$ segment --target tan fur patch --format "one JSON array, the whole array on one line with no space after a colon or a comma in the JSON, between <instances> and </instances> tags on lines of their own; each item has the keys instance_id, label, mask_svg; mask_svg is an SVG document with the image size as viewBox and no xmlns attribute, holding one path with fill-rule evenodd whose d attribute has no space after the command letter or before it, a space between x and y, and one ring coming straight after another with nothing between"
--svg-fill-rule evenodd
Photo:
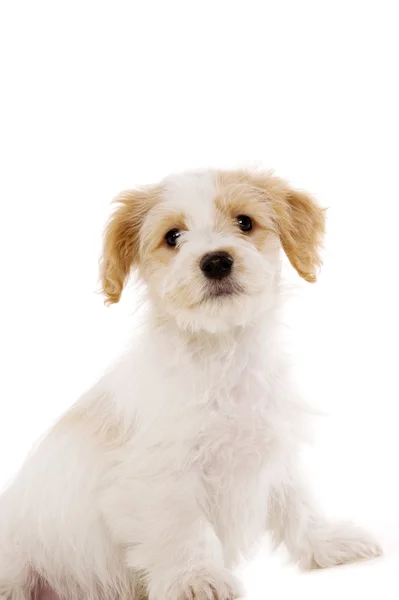
<instances>
[{"instance_id":1,"label":"tan fur patch","mask_svg":"<svg viewBox=\"0 0 399 600\"><path fill-rule=\"evenodd\" d=\"M275 228L272 213L265 201L263 191L250 180L247 172L238 172L218 173L218 185L219 193L215 200L217 209L216 227L222 230L228 228L239 236L247 238L255 245L259 252L263 251L265 247L265 243L270 232L274 232ZM237 222L237 217L241 215L245 215L251 218L253 223L253 229L246 233L240 231Z\"/></svg>"},{"instance_id":2,"label":"tan fur patch","mask_svg":"<svg viewBox=\"0 0 399 600\"><path fill-rule=\"evenodd\" d=\"M187 228L184 214L179 211L168 210L166 206L160 206L155 209L146 223L141 233L140 250L142 255L147 251L151 252L162 246L166 246L165 237L166 233L174 229L182 230L186 230Z\"/></svg>"},{"instance_id":3,"label":"tan fur patch","mask_svg":"<svg viewBox=\"0 0 399 600\"><path fill-rule=\"evenodd\" d=\"M59 432L63 430L79 430L83 431L84 435L99 442L108 449L114 449L124 444L133 432L133 428L131 425L126 429L122 423L118 422L105 397L98 397L89 404L77 404L71 407L60 419L53 428L53 432Z\"/></svg>"},{"instance_id":4,"label":"tan fur patch","mask_svg":"<svg viewBox=\"0 0 399 600\"><path fill-rule=\"evenodd\" d=\"M325 230L325 212L310 195L300 191L293 190L282 180L268 173L259 173L247 171L234 171L228 172L222 171L217 174L221 196L217 201L229 207L230 211L245 210L246 205L250 217L254 216L255 221L261 223L261 235L256 227L252 233L253 241L260 251L266 239L268 230L276 231L280 237L283 248L290 261L301 277L310 282L316 281L316 274L319 267L322 263L320 251ZM238 201L236 197L242 197L242 202ZM250 210L255 210L252 216ZM261 201L258 197L261 192Z\"/></svg>"},{"instance_id":5,"label":"tan fur patch","mask_svg":"<svg viewBox=\"0 0 399 600\"><path fill-rule=\"evenodd\" d=\"M141 263L140 268L144 271L156 263L159 265L167 265L172 260L177 248L169 247L166 242L165 237L168 232L174 229L183 230L187 229L184 214L179 211L174 211L169 209L163 205L156 207L144 224L140 236L140 251Z\"/></svg>"}]
</instances>

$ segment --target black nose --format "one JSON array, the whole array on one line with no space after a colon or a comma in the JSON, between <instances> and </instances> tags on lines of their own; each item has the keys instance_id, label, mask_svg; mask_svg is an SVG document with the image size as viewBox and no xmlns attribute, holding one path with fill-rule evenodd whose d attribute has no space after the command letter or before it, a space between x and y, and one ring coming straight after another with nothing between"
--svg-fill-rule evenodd
<instances>
[{"instance_id":1,"label":"black nose","mask_svg":"<svg viewBox=\"0 0 399 600\"><path fill-rule=\"evenodd\" d=\"M200 262L200 267L205 276L210 279L221 279L229 275L231 272L234 261L232 256L228 253L224 251L217 251L219 252L214 252L204 255Z\"/></svg>"}]
</instances>

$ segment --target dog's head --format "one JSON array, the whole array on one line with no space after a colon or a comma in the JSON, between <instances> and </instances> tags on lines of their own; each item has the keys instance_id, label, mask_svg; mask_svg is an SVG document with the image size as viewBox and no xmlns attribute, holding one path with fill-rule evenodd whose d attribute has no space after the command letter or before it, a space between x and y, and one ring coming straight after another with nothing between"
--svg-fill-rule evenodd
<instances>
[{"instance_id":1,"label":"dog's head","mask_svg":"<svg viewBox=\"0 0 399 600\"><path fill-rule=\"evenodd\" d=\"M269 174L253 173L246 171L204 171L169 177L158 185L122 193L116 200L116 208L106 229L102 267L103 290L109 303L118 302L130 270L135 266L147 285L153 301L183 327L216 331L245 323L271 299L276 292L280 269L280 247L282 246L294 268L307 281L314 282L321 261L319 251L324 231L324 212L309 195L293 190L281 180Z\"/></svg>"}]
</instances>

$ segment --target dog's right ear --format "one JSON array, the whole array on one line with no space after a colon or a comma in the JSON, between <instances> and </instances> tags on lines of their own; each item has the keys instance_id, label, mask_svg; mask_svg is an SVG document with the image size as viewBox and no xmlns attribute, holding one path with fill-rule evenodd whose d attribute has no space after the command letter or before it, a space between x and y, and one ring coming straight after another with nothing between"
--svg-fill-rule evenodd
<instances>
[{"instance_id":1,"label":"dog's right ear","mask_svg":"<svg viewBox=\"0 0 399 600\"><path fill-rule=\"evenodd\" d=\"M141 226L146 215L158 200L159 195L154 188L145 188L141 190L129 190L121 193L115 200L116 207L107 225L104 236L104 242L101 266L101 274L102 290L105 296L107 304L118 303L131 268L139 263L139 237Z\"/></svg>"}]
</instances>

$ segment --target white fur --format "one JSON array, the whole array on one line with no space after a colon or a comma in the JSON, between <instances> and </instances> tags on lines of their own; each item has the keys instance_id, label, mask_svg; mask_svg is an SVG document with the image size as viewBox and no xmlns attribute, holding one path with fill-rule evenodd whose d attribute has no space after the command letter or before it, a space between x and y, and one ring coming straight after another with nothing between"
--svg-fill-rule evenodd
<instances>
[{"instance_id":1,"label":"white fur","mask_svg":"<svg viewBox=\"0 0 399 600\"><path fill-rule=\"evenodd\" d=\"M371 536L354 526L327 522L314 504L301 477L297 456L306 435L305 413L295 391L281 339L278 313L281 306L279 244L273 236L262 255L247 241L213 231L214 174L208 172L166 179L164 204L185 210L191 229L183 237L175 260L156 281L149 280L150 311L129 352L102 378L48 434L0 499L0 600L26 599L29 589L41 579L66 598L121 598L148 593L150 600L196 597L203 600L215 597L226 600L241 594L240 586L231 571L241 555L251 555L267 528L277 544L284 543L293 559L305 567L334 565L377 555L381 551ZM168 301L168 291L181 279L199 297L204 287L194 257L227 244L234 247L249 267L242 277L247 294L242 297L215 301L191 311Z\"/></svg>"}]
</instances>

